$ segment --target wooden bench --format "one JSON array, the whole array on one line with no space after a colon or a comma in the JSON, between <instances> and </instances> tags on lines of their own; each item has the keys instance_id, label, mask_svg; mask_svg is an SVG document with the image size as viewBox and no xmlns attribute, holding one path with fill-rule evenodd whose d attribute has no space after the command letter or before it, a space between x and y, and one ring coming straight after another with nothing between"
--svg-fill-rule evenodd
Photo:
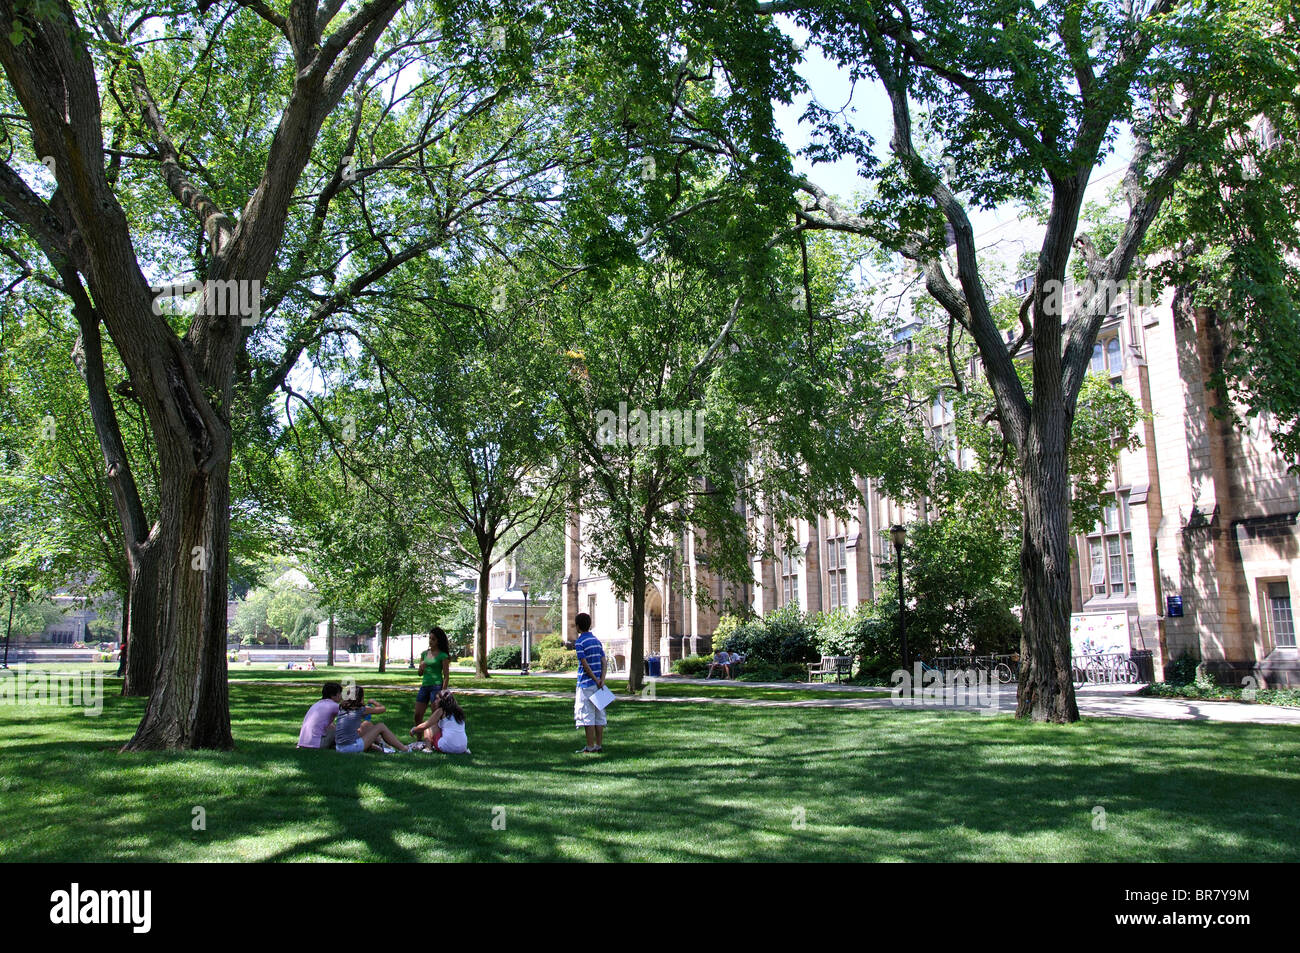
<instances>
[{"instance_id":1,"label":"wooden bench","mask_svg":"<svg viewBox=\"0 0 1300 953\"><path fill-rule=\"evenodd\" d=\"M809 682L814 680L821 682L826 676L834 675L837 682L841 682L843 678L851 676L853 658L849 656L823 656L817 663L808 663Z\"/></svg>"}]
</instances>

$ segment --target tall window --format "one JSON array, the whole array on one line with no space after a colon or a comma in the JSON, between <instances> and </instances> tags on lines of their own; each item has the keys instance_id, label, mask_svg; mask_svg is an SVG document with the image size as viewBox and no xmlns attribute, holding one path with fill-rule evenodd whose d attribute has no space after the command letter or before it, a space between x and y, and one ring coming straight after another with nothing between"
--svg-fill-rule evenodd
<instances>
[{"instance_id":1,"label":"tall window","mask_svg":"<svg viewBox=\"0 0 1300 953\"><path fill-rule=\"evenodd\" d=\"M616 604L617 608L617 627L620 629L624 627L625 623L626 601L622 599L618 599Z\"/></svg>"},{"instance_id":2,"label":"tall window","mask_svg":"<svg viewBox=\"0 0 1300 953\"><path fill-rule=\"evenodd\" d=\"M830 535L826 541L829 602L828 609L832 611L837 608L848 605L847 565L846 554L846 529L838 519L831 518Z\"/></svg>"},{"instance_id":3,"label":"tall window","mask_svg":"<svg viewBox=\"0 0 1300 953\"><path fill-rule=\"evenodd\" d=\"M589 595L587 613L591 617L593 629L595 625L596 611L596 601L597 597L594 595Z\"/></svg>"},{"instance_id":4,"label":"tall window","mask_svg":"<svg viewBox=\"0 0 1300 953\"><path fill-rule=\"evenodd\" d=\"M1106 375L1112 378L1120 377L1123 370L1123 358L1121 346L1117 330L1107 335L1099 337L1094 347L1093 355L1090 368L1093 372Z\"/></svg>"},{"instance_id":5,"label":"tall window","mask_svg":"<svg viewBox=\"0 0 1300 953\"><path fill-rule=\"evenodd\" d=\"M1296 648L1296 638L1288 582L1272 582L1267 585L1266 598L1266 616L1274 648Z\"/></svg>"},{"instance_id":6,"label":"tall window","mask_svg":"<svg viewBox=\"0 0 1300 953\"><path fill-rule=\"evenodd\" d=\"M1127 490L1117 491L1103 507L1102 520L1088 537L1090 563L1089 585L1093 596L1134 594L1136 587L1136 575Z\"/></svg>"},{"instance_id":7,"label":"tall window","mask_svg":"<svg viewBox=\"0 0 1300 953\"><path fill-rule=\"evenodd\" d=\"M781 555L783 605L798 605L798 562L789 552L783 549Z\"/></svg>"},{"instance_id":8,"label":"tall window","mask_svg":"<svg viewBox=\"0 0 1300 953\"><path fill-rule=\"evenodd\" d=\"M932 439L937 450L945 451L953 464L960 466L961 460L956 432L954 411L952 399L943 390L935 395L932 407Z\"/></svg>"}]
</instances>

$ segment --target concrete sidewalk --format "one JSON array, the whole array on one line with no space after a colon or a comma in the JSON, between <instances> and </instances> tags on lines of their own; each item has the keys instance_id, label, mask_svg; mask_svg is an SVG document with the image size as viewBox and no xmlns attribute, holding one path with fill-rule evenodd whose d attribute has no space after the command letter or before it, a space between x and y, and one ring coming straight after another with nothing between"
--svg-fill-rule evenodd
<instances>
[{"instance_id":1,"label":"concrete sidewalk","mask_svg":"<svg viewBox=\"0 0 1300 953\"><path fill-rule=\"evenodd\" d=\"M1143 718L1300 726L1300 708L1258 704L1143 697L1134 694L1142 685L1096 685L1076 688L1079 711L1085 717L1112 718ZM888 691L887 687L822 685L802 683L753 683L668 677L658 680L669 685L705 684L794 689L824 689L828 697L811 699L728 698L713 696L618 696L619 703L712 704L767 708L832 708L866 710L995 712L999 714L1013 714L1016 706L1016 685L995 685L994 705L934 703L901 704L894 698L846 698L833 696L842 691ZM472 696L500 696L572 700L573 692L530 689L460 687L455 693ZM240 679L235 684L318 686L319 682ZM373 693L417 691L414 685L377 685ZM573 681L575 676L558 676Z\"/></svg>"}]
</instances>

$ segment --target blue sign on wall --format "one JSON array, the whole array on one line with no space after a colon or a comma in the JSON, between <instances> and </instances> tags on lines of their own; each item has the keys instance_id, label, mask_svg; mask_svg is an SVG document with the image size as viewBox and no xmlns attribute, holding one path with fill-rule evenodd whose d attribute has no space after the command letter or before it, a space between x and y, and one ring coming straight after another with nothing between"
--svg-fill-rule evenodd
<instances>
[{"instance_id":1,"label":"blue sign on wall","mask_svg":"<svg viewBox=\"0 0 1300 953\"><path fill-rule=\"evenodd\" d=\"M1167 616L1172 617L1183 617L1183 601L1181 596L1166 596L1167 608Z\"/></svg>"}]
</instances>

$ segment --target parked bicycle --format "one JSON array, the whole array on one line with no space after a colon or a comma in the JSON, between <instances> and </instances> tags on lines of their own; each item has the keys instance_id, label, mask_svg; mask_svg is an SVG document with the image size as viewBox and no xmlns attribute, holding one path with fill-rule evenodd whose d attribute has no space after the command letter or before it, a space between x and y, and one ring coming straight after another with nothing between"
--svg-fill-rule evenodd
<instances>
[{"instance_id":1,"label":"parked bicycle","mask_svg":"<svg viewBox=\"0 0 1300 953\"><path fill-rule=\"evenodd\" d=\"M1105 653L1095 655L1077 656L1072 659L1073 678L1077 684L1136 684L1140 680L1136 664L1124 653Z\"/></svg>"},{"instance_id":2,"label":"parked bicycle","mask_svg":"<svg viewBox=\"0 0 1300 953\"><path fill-rule=\"evenodd\" d=\"M933 662L933 668L941 672L973 670L984 673L1003 684L1007 684L1018 679L1019 655L961 656L937 657Z\"/></svg>"}]
</instances>

